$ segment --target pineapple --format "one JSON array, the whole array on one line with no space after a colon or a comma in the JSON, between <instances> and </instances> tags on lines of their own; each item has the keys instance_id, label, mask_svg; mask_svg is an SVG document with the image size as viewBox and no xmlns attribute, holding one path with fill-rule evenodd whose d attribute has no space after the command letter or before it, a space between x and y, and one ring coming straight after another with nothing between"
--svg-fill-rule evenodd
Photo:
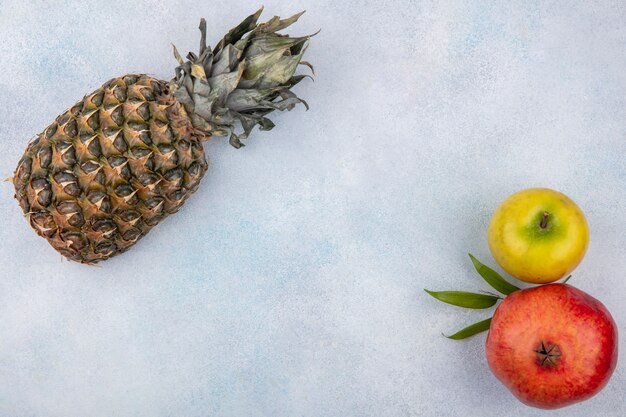
<instances>
[{"instance_id":1,"label":"pineapple","mask_svg":"<svg viewBox=\"0 0 626 417\"><path fill-rule=\"evenodd\" d=\"M201 38L199 54L189 53L185 62L174 46L174 54L179 64L175 71L175 78L168 82L143 74L129 74L110 80L62 114L29 144L14 173L15 196L32 227L66 258L83 263L94 264L127 250L167 216L177 211L197 188L207 168L202 142L214 136L229 136L231 145L238 149L256 124L263 130L269 130L275 125L265 116L274 110L290 110L299 103L307 104L289 90L306 76L294 75L298 64L311 65L301 60L311 36L291 37L276 33L297 21L302 12L286 19L275 17L264 23L257 24L262 8L234 28L211 50L206 44L206 23L203 18L200 24ZM240 124L243 132L236 133L235 124Z\"/></svg>"}]
</instances>

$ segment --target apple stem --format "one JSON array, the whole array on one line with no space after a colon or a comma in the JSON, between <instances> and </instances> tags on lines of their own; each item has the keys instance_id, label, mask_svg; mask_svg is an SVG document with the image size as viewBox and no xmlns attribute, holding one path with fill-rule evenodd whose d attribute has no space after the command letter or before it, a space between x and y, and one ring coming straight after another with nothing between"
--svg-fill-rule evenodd
<instances>
[{"instance_id":1,"label":"apple stem","mask_svg":"<svg viewBox=\"0 0 626 417\"><path fill-rule=\"evenodd\" d=\"M539 225L541 229L546 229L548 223L549 213L546 211L544 211L542 220L541 221Z\"/></svg>"}]
</instances>

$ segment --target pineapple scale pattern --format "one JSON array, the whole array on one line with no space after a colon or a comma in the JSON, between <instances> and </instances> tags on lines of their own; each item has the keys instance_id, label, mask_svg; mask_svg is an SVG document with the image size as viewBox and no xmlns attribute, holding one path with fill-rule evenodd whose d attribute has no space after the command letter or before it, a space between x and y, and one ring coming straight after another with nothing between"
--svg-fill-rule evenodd
<instances>
[{"instance_id":1,"label":"pineapple scale pattern","mask_svg":"<svg viewBox=\"0 0 626 417\"><path fill-rule=\"evenodd\" d=\"M169 214L176 212L190 194L196 190L207 166L201 141L203 137L192 127L181 106L169 93L167 83L145 75L127 75L109 81L62 114L29 145L17 168L14 178L17 199L32 227L65 257L82 263L94 263L126 250Z\"/></svg>"}]
</instances>

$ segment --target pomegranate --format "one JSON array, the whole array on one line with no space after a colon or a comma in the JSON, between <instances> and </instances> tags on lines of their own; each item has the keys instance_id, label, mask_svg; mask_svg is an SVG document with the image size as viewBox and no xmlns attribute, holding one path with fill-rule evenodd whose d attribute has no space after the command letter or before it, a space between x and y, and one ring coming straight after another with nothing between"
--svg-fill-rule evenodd
<instances>
[{"instance_id":1,"label":"pomegranate","mask_svg":"<svg viewBox=\"0 0 626 417\"><path fill-rule=\"evenodd\" d=\"M590 398L601 390L607 383L615 369L618 355L618 340L617 327L610 314L601 302L575 287L562 283L539 286L513 292L504 299L497 308L491 322L486 344L486 356L492 372L517 398L527 405L548 409L563 407Z\"/></svg>"}]
</instances>

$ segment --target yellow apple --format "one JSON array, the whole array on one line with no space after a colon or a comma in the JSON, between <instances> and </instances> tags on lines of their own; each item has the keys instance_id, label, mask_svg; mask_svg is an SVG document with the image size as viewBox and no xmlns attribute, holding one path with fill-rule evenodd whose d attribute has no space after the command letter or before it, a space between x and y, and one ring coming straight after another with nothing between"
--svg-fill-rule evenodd
<instances>
[{"instance_id":1,"label":"yellow apple","mask_svg":"<svg viewBox=\"0 0 626 417\"><path fill-rule=\"evenodd\" d=\"M545 188L533 188L520 191L508 197L496 210L490 222L488 233L488 241L490 249L496 261L509 274L523 281L533 283L548 283L558 280L573 270L583 258L588 245L589 234L587 222L581 209L567 196L559 192Z\"/></svg>"}]
</instances>

